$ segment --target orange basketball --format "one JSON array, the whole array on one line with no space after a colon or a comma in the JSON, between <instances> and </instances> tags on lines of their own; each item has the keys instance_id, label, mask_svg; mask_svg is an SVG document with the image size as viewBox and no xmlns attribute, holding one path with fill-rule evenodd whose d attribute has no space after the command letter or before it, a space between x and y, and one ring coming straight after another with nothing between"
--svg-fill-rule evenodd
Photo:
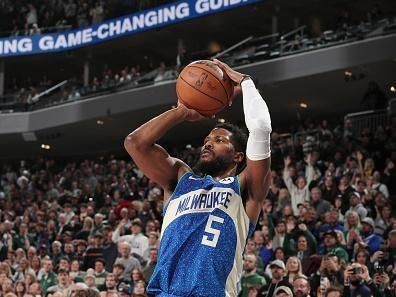
<instances>
[{"instance_id":1,"label":"orange basketball","mask_svg":"<svg viewBox=\"0 0 396 297\"><path fill-rule=\"evenodd\" d=\"M230 99L233 93L233 83L225 72L218 66L210 60L199 60L191 63L184 68L180 74L176 82L176 90L179 101L189 108L193 109L205 116L211 116L219 112L225 107L229 105Z\"/></svg>"}]
</instances>

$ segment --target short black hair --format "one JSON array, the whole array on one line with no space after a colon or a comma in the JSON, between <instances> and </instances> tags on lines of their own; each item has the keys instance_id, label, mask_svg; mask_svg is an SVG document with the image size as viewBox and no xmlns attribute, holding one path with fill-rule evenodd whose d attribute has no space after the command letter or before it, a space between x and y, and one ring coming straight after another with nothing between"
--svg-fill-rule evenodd
<instances>
[{"instance_id":1,"label":"short black hair","mask_svg":"<svg viewBox=\"0 0 396 297\"><path fill-rule=\"evenodd\" d=\"M245 155L244 161L239 164L237 168L237 174L238 174L243 170L246 165L246 149L248 136L247 135L241 128L233 124L229 123L220 123L215 126L215 128L221 128L226 130L232 133L231 141L236 151L244 153Z\"/></svg>"},{"instance_id":2,"label":"short black hair","mask_svg":"<svg viewBox=\"0 0 396 297\"><path fill-rule=\"evenodd\" d=\"M247 144L247 138L248 138L245 132L239 127L230 123L220 123L215 126L215 128L221 128L227 130L233 134L232 137L232 142L236 150L236 151L245 153Z\"/></svg>"},{"instance_id":3,"label":"short black hair","mask_svg":"<svg viewBox=\"0 0 396 297\"><path fill-rule=\"evenodd\" d=\"M335 292L339 292L340 296L344 295L343 294L343 293L341 289L341 288L336 287L332 286L332 287L327 288L325 295L325 297L329 296L330 293Z\"/></svg>"}]
</instances>

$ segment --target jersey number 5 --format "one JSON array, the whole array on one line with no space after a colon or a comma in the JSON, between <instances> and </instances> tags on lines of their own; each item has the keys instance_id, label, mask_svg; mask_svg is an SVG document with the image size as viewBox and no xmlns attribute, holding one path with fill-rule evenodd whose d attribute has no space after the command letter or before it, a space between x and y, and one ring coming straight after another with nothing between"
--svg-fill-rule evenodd
<instances>
[{"instance_id":1,"label":"jersey number 5","mask_svg":"<svg viewBox=\"0 0 396 297\"><path fill-rule=\"evenodd\" d=\"M206 245L212 247L216 247L220 234L220 230L213 228L212 225L213 221L216 222L223 224L224 220L223 218L214 215L210 215L207 222L205 229L205 233L211 234L213 237L210 241L209 237L207 235L203 235L202 239L201 244Z\"/></svg>"}]
</instances>

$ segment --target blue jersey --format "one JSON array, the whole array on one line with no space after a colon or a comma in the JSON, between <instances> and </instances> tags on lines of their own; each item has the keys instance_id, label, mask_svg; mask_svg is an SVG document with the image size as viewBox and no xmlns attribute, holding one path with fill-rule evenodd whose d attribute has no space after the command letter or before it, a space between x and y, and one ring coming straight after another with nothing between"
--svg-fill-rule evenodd
<instances>
[{"instance_id":1,"label":"blue jersey","mask_svg":"<svg viewBox=\"0 0 396 297\"><path fill-rule=\"evenodd\" d=\"M249 235L253 232L254 227L251 223L245 211L241 196L238 177L230 177L217 181L210 176L199 177L187 172L180 180L173 194L169 199L164 208L164 217L157 265L148 286L148 292L161 297L234 297L238 296L237 285L241 277L243 262L242 255Z\"/></svg>"}]
</instances>

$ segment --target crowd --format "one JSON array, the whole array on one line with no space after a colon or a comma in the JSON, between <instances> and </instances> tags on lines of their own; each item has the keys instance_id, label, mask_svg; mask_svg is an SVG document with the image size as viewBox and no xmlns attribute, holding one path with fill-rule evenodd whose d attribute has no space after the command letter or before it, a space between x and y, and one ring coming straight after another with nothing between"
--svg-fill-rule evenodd
<instances>
[{"instance_id":1,"label":"crowd","mask_svg":"<svg viewBox=\"0 0 396 297\"><path fill-rule=\"evenodd\" d=\"M298 126L299 138L286 138L276 132L272 132L272 177L270 189L254 234L248 241L244 253L244 268L241 284L240 297L277 297L396 296L396 220L392 208L396 190L396 122L393 118L388 127L379 127L374 134L364 130L358 136L348 121L342 126L330 127L326 120L317 125L309 121ZM2 163L0 173L0 296L71 296L75 290L89 288L103 296L147 296L145 289L156 264L162 219L163 191L142 173L129 158L124 159L111 156L70 162L43 158ZM191 165L197 159L199 148L188 146L184 150L168 149Z\"/></svg>"},{"instance_id":2,"label":"crowd","mask_svg":"<svg viewBox=\"0 0 396 297\"><path fill-rule=\"evenodd\" d=\"M159 5L170 1L160 0L117 1L91 0L33 0L29 1L15 0L0 0L0 27L4 36L14 36L35 34L39 34L44 30L47 32L55 30L61 30L84 26L99 23L106 19L111 18L145 9Z\"/></svg>"}]
</instances>

